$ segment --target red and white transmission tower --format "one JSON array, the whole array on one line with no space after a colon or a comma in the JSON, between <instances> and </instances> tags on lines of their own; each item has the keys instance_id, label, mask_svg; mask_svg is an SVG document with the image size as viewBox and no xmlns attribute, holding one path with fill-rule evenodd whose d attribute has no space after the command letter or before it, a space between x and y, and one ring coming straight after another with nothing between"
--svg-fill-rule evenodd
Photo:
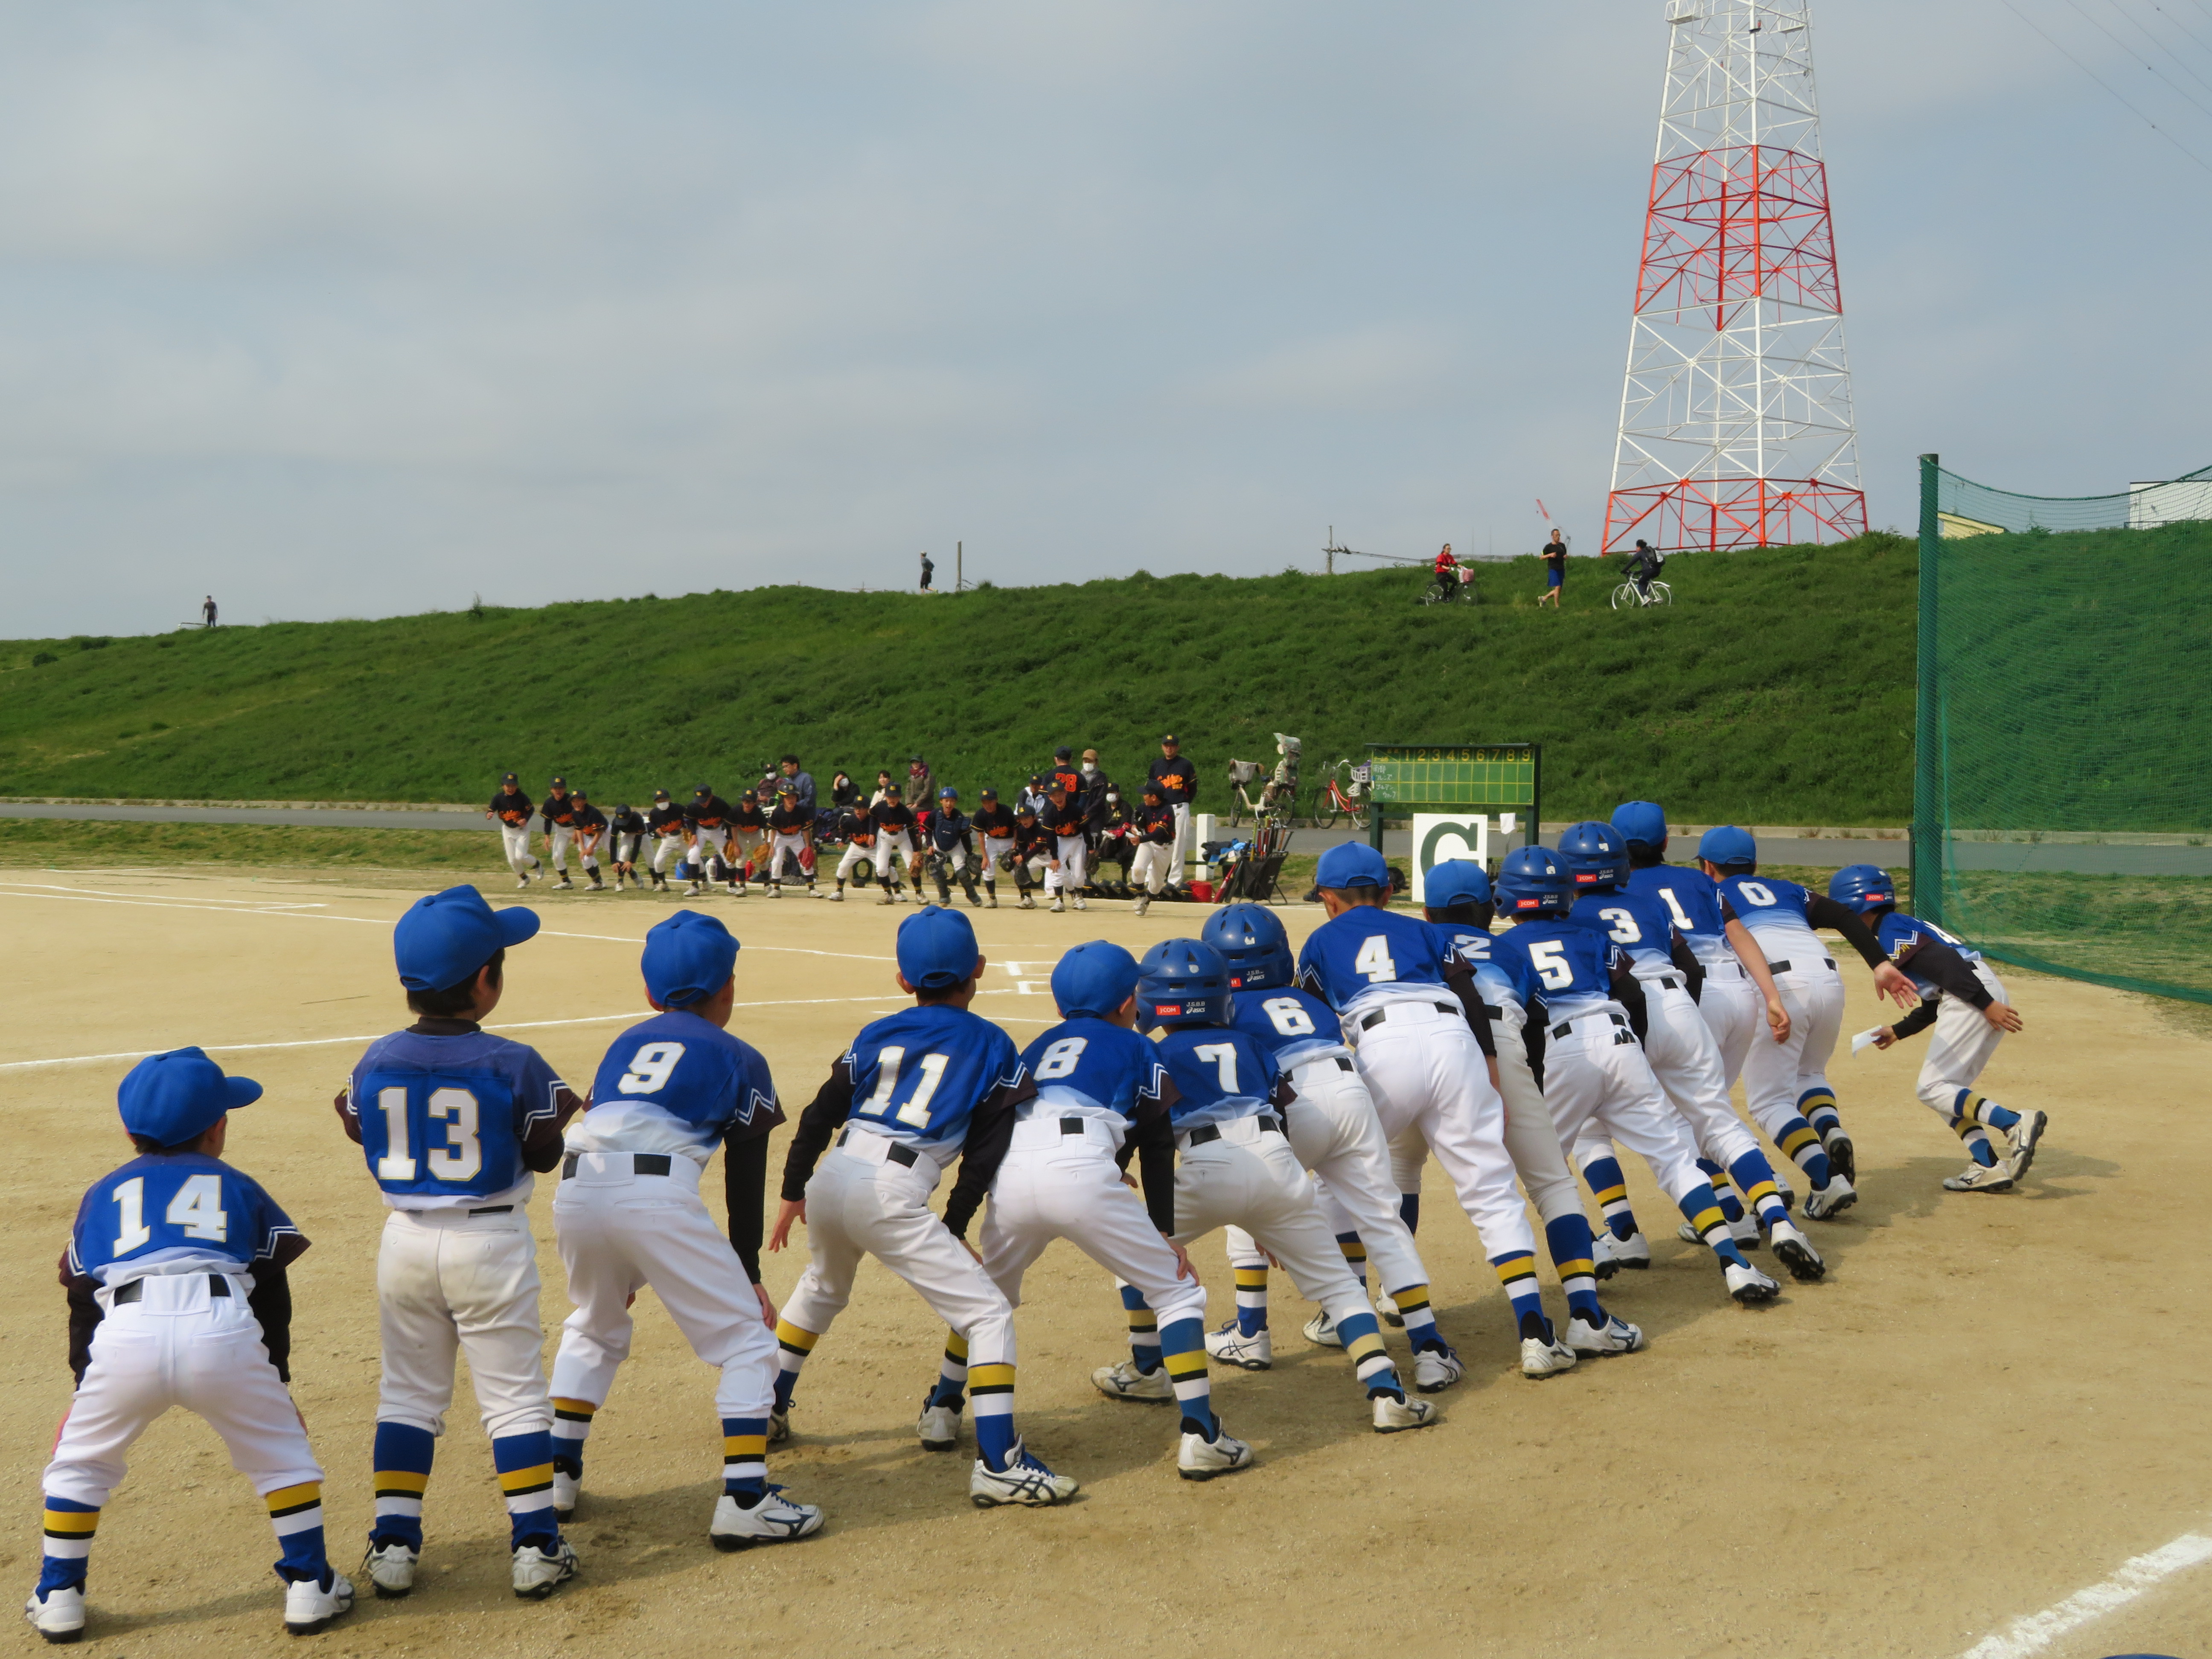
<instances>
[{"instance_id":1,"label":"red and white transmission tower","mask_svg":"<svg viewBox=\"0 0 2212 1659\"><path fill-rule=\"evenodd\" d=\"M1747 0L1665 0L1672 40L1646 223L1604 544L1608 551L1645 538L1662 549L1715 549L1840 538L1865 531L1832 222L1820 141L1808 4Z\"/></svg>"}]
</instances>

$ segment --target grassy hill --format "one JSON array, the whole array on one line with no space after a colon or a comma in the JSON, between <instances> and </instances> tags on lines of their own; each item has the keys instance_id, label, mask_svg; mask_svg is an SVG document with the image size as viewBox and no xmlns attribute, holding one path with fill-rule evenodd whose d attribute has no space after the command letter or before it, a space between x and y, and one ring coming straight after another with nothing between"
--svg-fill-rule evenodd
<instances>
[{"instance_id":1,"label":"grassy hill","mask_svg":"<svg viewBox=\"0 0 2212 1659\"><path fill-rule=\"evenodd\" d=\"M1606 610L1618 562L1574 562L1564 615L1533 606L1542 580L1533 558L1483 568L1478 606L1419 607L1425 572L1126 579L951 595L859 594L796 587L122 638L0 642L0 793L110 797L477 800L512 767L535 789L556 769L605 801L732 781L768 757L794 750L823 782L839 764L860 775L920 751L963 788L1026 777L1062 742L1099 748L1109 774L1134 781L1167 729L1178 732L1205 784L1200 805L1219 805L1229 758L1270 759L1276 729L1305 738L1309 775L1370 741L1544 743L1547 818L1601 812L1627 796L1659 798L1679 820L1852 824L1904 823L1910 817L1917 553L1907 540L1878 533L1844 545L1675 558L1666 571L1678 602L1662 611Z\"/></svg>"}]
</instances>

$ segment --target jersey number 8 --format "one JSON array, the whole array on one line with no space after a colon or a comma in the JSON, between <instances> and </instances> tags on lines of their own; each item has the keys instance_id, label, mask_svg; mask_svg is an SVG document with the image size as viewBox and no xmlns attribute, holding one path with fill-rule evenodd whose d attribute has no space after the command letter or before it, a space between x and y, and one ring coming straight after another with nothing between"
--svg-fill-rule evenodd
<instances>
[{"instance_id":1,"label":"jersey number 8","mask_svg":"<svg viewBox=\"0 0 2212 1659\"><path fill-rule=\"evenodd\" d=\"M1073 1073L1087 1045L1087 1037L1073 1036L1058 1040L1049 1045L1039 1060L1034 1077L1037 1081L1048 1081L1067 1077Z\"/></svg>"}]
</instances>

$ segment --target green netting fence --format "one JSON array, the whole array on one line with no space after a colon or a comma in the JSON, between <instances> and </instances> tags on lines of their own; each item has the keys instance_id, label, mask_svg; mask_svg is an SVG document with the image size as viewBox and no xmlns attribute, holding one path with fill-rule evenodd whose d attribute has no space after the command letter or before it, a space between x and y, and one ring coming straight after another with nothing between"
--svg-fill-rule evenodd
<instances>
[{"instance_id":1,"label":"green netting fence","mask_svg":"<svg viewBox=\"0 0 2212 1659\"><path fill-rule=\"evenodd\" d=\"M2001 963L2147 993L2212 1004L2212 468L2100 496L2051 498L2000 491L1945 471L1933 455L1921 457L1918 695L1912 893L1914 909Z\"/></svg>"}]
</instances>

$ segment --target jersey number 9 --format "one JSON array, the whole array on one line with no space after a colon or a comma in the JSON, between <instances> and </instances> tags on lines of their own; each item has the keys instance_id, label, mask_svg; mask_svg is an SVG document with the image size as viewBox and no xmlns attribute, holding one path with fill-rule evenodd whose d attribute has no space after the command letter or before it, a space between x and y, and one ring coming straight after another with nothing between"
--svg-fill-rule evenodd
<instances>
[{"instance_id":1,"label":"jersey number 9","mask_svg":"<svg viewBox=\"0 0 2212 1659\"><path fill-rule=\"evenodd\" d=\"M641 1046L633 1055L629 1066L616 1085L623 1094L653 1094L663 1089L685 1050L683 1042L657 1042Z\"/></svg>"}]
</instances>

